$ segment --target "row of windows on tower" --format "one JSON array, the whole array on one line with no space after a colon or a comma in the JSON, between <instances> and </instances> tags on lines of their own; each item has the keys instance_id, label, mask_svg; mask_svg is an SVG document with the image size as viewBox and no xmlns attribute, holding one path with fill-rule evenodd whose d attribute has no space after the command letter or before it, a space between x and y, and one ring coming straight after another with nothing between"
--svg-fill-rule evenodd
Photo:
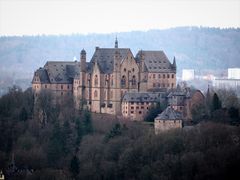
<instances>
[{"instance_id":1,"label":"row of windows on tower","mask_svg":"<svg viewBox=\"0 0 240 180\"><path fill-rule=\"evenodd\" d=\"M156 75L158 74L154 74L152 75L153 79L158 78L156 77L161 78L162 76L163 79L168 78L170 78L170 74L163 74L161 77L161 74ZM174 78L174 74L172 74L171 77ZM151 78L151 75L148 77Z\"/></svg>"}]
</instances>

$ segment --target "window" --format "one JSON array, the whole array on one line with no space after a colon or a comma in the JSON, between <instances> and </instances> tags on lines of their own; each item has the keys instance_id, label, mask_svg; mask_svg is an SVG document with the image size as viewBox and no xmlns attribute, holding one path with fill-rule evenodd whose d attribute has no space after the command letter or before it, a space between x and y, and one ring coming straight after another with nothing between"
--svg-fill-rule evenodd
<instances>
[{"instance_id":1,"label":"window","mask_svg":"<svg viewBox=\"0 0 240 180\"><path fill-rule=\"evenodd\" d=\"M132 107L131 105L131 109L134 109L133 105Z\"/></svg>"},{"instance_id":2,"label":"window","mask_svg":"<svg viewBox=\"0 0 240 180\"><path fill-rule=\"evenodd\" d=\"M61 85L61 89L63 89L63 85Z\"/></svg>"},{"instance_id":3,"label":"window","mask_svg":"<svg viewBox=\"0 0 240 180\"><path fill-rule=\"evenodd\" d=\"M126 78L124 74L121 79L121 86L124 87L126 86Z\"/></svg>"},{"instance_id":4,"label":"window","mask_svg":"<svg viewBox=\"0 0 240 180\"><path fill-rule=\"evenodd\" d=\"M97 86L98 84L98 76L96 74L94 80L94 85Z\"/></svg>"},{"instance_id":5,"label":"window","mask_svg":"<svg viewBox=\"0 0 240 180\"><path fill-rule=\"evenodd\" d=\"M172 78L174 78L174 74L172 74Z\"/></svg>"},{"instance_id":6,"label":"window","mask_svg":"<svg viewBox=\"0 0 240 180\"><path fill-rule=\"evenodd\" d=\"M158 74L158 78L161 78L161 74Z\"/></svg>"},{"instance_id":7,"label":"window","mask_svg":"<svg viewBox=\"0 0 240 180\"><path fill-rule=\"evenodd\" d=\"M96 89L94 92L94 97L97 98L98 97L98 93Z\"/></svg>"},{"instance_id":8,"label":"window","mask_svg":"<svg viewBox=\"0 0 240 180\"><path fill-rule=\"evenodd\" d=\"M153 79L155 79L155 74L153 74Z\"/></svg>"},{"instance_id":9,"label":"window","mask_svg":"<svg viewBox=\"0 0 240 180\"><path fill-rule=\"evenodd\" d=\"M167 78L170 78L169 74L167 74Z\"/></svg>"},{"instance_id":10,"label":"window","mask_svg":"<svg viewBox=\"0 0 240 180\"><path fill-rule=\"evenodd\" d=\"M141 109L144 109L144 106L141 106Z\"/></svg>"},{"instance_id":11,"label":"window","mask_svg":"<svg viewBox=\"0 0 240 180\"><path fill-rule=\"evenodd\" d=\"M126 72L126 68L124 68L124 72Z\"/></svg>"},{"instance_id":12,"label":"window","mask_svg":"<svg viewBox=\"0 0 240 180\"><path fill-rule=\"evenodd\" d=\"M45 85L45 88L47 88L47 85Z\"/></svg>"},{"instance_id":13,"label":"window","mask_svg":"<svg viewBox=\"0 0 240 180\"><path fill-rule=\"evenodd\" d=\"M172 83L172 89L174 87L174 83Z\"/></svg>"},{"instance_id":14,"label":"window","mask_svg":"<svg viewBox=\"0 0 240 180\"><path fill-rule=\"evenodd\" d=\"M163 74L163 78L165 78L165 74Z\"/></svg>"},{"instance_id":15,"label":"window","mask_svg":"<svg viewBox=\"0 0 240 180\"><path fill-rule=\"evenodd\" d=\"M136 109L139 109L139 106L137 106Z\"/></svg>"},{"instance_id":16,"label":"window","mask_svg":"<svg viewBox=\"0 0 240 180\"><path fill-rule=\"evenodd\" d=\"M67 86L68 90L70 88L68 84Z\"/></svg>"},{"instance_id":17,"label":"window","mask_svg":"<svg viewBox=\"0 0 240 180\"><path fill-rule=\"evenodd\" d=\"M136 69L132 68L132 72L136 71L134 70Z\"/></svg>"},{"instance_id":18,"label":"window","mask_svg":"<svg viewBox=\"0 0 240 180\"><path fill-rule=\"evenodd\" d=\"M113 91L111 91L110 93L110 97L112 100L113 96Z\"/></svg>"},{"instance_id":19,"label":"window","mask_svg":"<svg viewBox=\"0 0 240 180\"><path fill-rule=\"evenodd\" d=\"M136 79L135 75L133 75L132 80L132 85L135 86L136 84Z\"/></svg>"},{"instance_id":20,"label":"window","mask_svg":"<svg viewBox=\"0 0 240 180\"><path fill-rule=\"evenodd\" d=\"M153 87L155 87L155 83L153 83Z\"/></svg>"},{"instance_id":21,"label":"window","mask_svg":"<svg viewBox=\"0 0 240 180\"><path fill-rule=\"evenodd\" d=\"M141 110L140 112L139 110L139 114L142 114Z\"/></svg>"},{"instance_id":22,"label":"window","mask_svg":"<svg viewBox=\"0 0 240 180\"><path fill-rule=\"evenodd\" d=\"M131 111L131 114L135 113L133 112L135 111Z\"/></svg>"}]
</instances>

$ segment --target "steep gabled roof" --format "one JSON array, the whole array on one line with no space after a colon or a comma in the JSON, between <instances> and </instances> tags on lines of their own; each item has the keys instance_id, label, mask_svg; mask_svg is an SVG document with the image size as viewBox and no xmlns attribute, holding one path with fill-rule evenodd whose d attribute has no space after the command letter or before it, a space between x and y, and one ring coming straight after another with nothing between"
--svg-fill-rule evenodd
<instances>
[{"instance_id":1,"label":"steep gabled roof","mask_svg":"<svg viewBox=\"0 0 240 180\"><path fill-rule=\"evenodd\" d=\"M164 72L176 72L176 67L172 64L171 64L169 60L163 51L144 51L142 50L138 52L136 56L137 62L140 62L140 56L141 52L144 58L144 61L146 68L147 71L150 72L157 72L155 73Z\"/></svg>"},{"instance_id":2,"label":"steep gabled roof","mask_svg":"<svg viewBox=\"0 0 240 180\"><path fill-rule=\"evenodd\" d=\"M48 76L46 69L42 68L40 68L37 70L36 71L34 75L34 76L38 76L40 80L41 83L49 83L50 82ZM33 79L32 83L34 81Z\"/></svg>"},{"instance_id":3,"label":"steep gabled roof","mask_svg":"<svg viewBox=\"0 0 240 180\"><path fill-rule=\"evenodd\" d=\"M177 111L176 111L170 106L168 106L164 111L155 118L157 120L182 120L183 118L181 113Z\"/></svg>"},{"instance_id":4,"label":"steep gabled roof","mask_svg":"<svg viewBox=\"0 0 240 180\"><path fill-rule=\"evenodd\" d=\"M108 74L113 72L114 55L117 49L120 54L120 64L121 60L127 57L128 51L130 51L130 49L128 48L96 48L95 52L90 62L92 63L97 62L100 68L100 70L103 74L104 73Z\"/></svg>"},{"instance_id":5,"label":"steep gabled roof","mask_svg":"<svg viewBox=\"0 0 240 180\"><path fill-rule=\"evenodd\" d=\"M78 75L79 75L80 69L80 64L79 62L63 61L49 61L45 64L44 69L46 69L47 73L50 83L57 83L55 84L64 83L72 83L74 77Z\"/></svg>"}]
</instances>

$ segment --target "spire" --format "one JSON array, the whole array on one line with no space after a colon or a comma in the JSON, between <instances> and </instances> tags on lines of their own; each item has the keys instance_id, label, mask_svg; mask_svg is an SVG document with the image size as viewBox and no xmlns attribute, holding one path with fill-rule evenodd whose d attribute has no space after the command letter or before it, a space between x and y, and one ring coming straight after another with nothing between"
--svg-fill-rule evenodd
<instances>
[{"instance_id":1,"label":"spire","mask_svg":"<svg viewBox=\"0 0 240 180\"><path fill-rule=\"evenodd\" d=\"M115 44L115 48L118 48L118 44L117 35L116 37Z\"/></svg>"},{"instance_id":2,"label":"spire","mask_svg":"<svg viewBox=\"0 0 240 180\"><path fill-rule=\"evenodd\" d=\"M177 68L176 67L176 60L174 55L173 63L173 67Z\"/></svg>"}]
</instances>

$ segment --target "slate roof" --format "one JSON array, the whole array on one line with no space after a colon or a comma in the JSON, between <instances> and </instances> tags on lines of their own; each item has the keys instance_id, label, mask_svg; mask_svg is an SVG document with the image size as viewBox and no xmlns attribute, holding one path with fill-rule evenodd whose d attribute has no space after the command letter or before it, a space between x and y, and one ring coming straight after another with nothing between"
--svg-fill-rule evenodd
<instances>
[{"instance_id":1,"label":"slate roof","mask_svg":"<svg viewBox=\"0 0 240 180\"><path fill-rule=\"evenodd\" d=\"M138 52L136 56L136 59L139 63L141 54L141 52L144 58L144 61L146 68L147 71L150 72L157 72L155 73L164 72L176 72L176 66L170 63L169 59L167 57L163 51L144 51L142 50Z\"/></svg>"},{"instance_id":2,"label":"slate roof","mask_svg":"<svg viewBox=\"0 0 240 180\"><path fill-rule=\"evenodd\" d=\"M46 70L50 83L57 83L55 84L64 83L72 83L75 76L79 75L80 69L80 64L79 62L63 61L49 61L45 64L44 69Z\"/></svg>"},{"instance_id":3,"label":"slate roof","mask_svg":"<svg viewBox=\"0 0 240 180\"><path fill-rule=\"evenodd\" d=\"M95 52L90 62L93 64L95 62L97 62L99 66L101 72L104 73L109 74L113 72L113 67L114 55L117 49L120 54L120 61L125 58L127 57L127 53L131 50L128 48L96 48Z\"/></svg>"},{"instance_id":4,"label":"slate roof","mask_svg":"<svg viewBox=\"0 0 240 180\"><path fill-rule=\"evenodd\" d=\"M41 83L49 83L50 82L48 76L46 69L40 68L35 72L35 76L38 76L40 79ZM33 78L32 83L34 80Z\"/></svg>"},{"instance_id":5,"label":"slate roof","mask_svg":"<svg viewBox=\"0 0 240 180\"><path fill-rule=\"evenodd\" d=\"M168 106L164 111L155 118L157 120L182 120L183 118L181 113L177 111L176 111L170 106Z\"/></svg>"},{"instance_id":6,"label":"slate roof","mask_svg":"<svg viewBox=\"0 0 240 180\"><path fill-rule=\"evenodd\" d=\"M151 92L153 93L147 92L128 92L124 95L123 100L123 101L130 102L159 102L163 99L165 99L166 95L165 97L165 92Z\"/></svg>"}]
</instances>

